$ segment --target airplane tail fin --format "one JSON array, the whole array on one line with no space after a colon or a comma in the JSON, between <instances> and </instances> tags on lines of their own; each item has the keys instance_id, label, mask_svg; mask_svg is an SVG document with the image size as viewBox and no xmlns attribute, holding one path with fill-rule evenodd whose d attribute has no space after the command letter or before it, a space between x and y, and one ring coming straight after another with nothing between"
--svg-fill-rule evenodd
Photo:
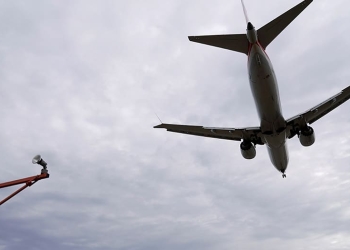
<instances>
[{"instance_id":1,"label":"airplane tail fin","mask_svg":"<svg viewBox=\"0 0 350 250\"><path fill-rule=\"evenodd\" d=\"M258 38L259 42L264 49L290 24L313 0L304 0L304 1L300 3L294 7L278 17L267 24L258 30Z\"/></svg>"},{"instance_id":2,"label":"airplane tail fin","mask_svg":"<svg viewBox=\"0 0 350 250\"><path fill-rule=\"evenodd\" d=\"M246 34L229 34L225 35L219 35L197 36L190 36L188 37L190 41L204 44L213 46L230 50L243 53L248 55L249 46L249 42ZM249 23L249 19L247 13L243 0L241 0L242 5L247 25Z\"/></svg>"},{"instance_id":3,"label":"airplane tail fin","mask_svg":"<svg viewBox=\"0 0 350 250\"><path fill-rule=\"evenodd\" d=\"M314 0L305 0L286 12L264 26L256 31L254 27L250 22L247 13L243 0L241 0L244 13L247 24L247 34L238 34L218 35L196 36L190 36L188 37L190 41L204 44L222 48L243 53L248 55L249 49L249 42L255 43L257 39L261 45L265 49L292 21Z\"/></svg>"},{"instance_id":4,"label":"airplane tail fin","mask_svg":"<svg viewBox=\"0 0 350 250\"><path fill-rule=\"evenodd\" d=\"M245 1L241 0L242 5L244 14L245 16L246 24L248 24L250 22L248 16L244 3L244 2Z\"/></svg>"},{"instance_id":5,"label":"airplane tail fin","mask_svg":"<svg viewBox=\"0 0 350 250\"><path fill-rule=\"evenodd\" d=\"M246 54L248 54L249 46L249 42L246 34L230 34L228 35L220 35L198 36L189 36L188 39L193 42L200 43L217 47L224 49L232 50ZM241 0L245 19L247 24L249 23L249 19L248 16L247 11L245 8L243 0Z\"/></svg>"}]
</instances>

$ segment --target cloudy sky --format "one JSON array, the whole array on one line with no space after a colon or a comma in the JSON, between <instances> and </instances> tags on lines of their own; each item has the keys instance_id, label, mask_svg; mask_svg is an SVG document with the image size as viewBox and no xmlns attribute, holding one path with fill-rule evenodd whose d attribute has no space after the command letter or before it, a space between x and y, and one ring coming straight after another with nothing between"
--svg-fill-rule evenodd
<instances>
[{"instance_id":1,"label":"cloudy sky","mask_svg":"<svg viewBox=\"0 0 350 250\"><path fill-rule=\"evenodd\" d=\"M350 249L350 129L349 102L345 104L314 124L316 142L311 148L303 148L296 137L289 141L290 160L286 179L271 165L264 146L257 146L257 157L249 162L240 156L239 143L170 133L152 128L159 123L155 113L165 122L224 127L257 126L259 122L249 87L245 55L189 42L187 35L245 33L244 15L238 0L144 1L139 0L123 1L26 1L0 1L0 4L0 155L1 182L38 174L41 167L30 164L32 157L39 153L48 163L50 178L39 182L0 207L0 250L24 249L133 249L137 250L160 249L222 250L241 249L297 250L308 249ZM321 102L349 85L350 72L349 49L350 16L348 1L315 0L267 49L277 74L284 116L288 118ZM294 6L300 1L245 0L251 21L258 28ZM1 199L19 187L0 189Z\"/></svg>"}]
</instances>

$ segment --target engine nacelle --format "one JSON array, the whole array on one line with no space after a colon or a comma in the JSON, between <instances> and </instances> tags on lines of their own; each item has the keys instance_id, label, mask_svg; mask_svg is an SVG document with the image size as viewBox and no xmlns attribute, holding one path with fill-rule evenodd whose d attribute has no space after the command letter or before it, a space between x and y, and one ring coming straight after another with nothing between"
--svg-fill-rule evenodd
<instances>
[{"instance_id":1,"label":"engine nacelle","mask_svg":"<svg viewBox=\"0 0 350 250\"><path fill-rule=\"evenodd\" d=\"M309 126L307 126L307 128L301 131L299 138L301 144L306 147L309 146L311 146L315 141L315 136L313 128Z\"/></svg>"},{"instance_id":2,"label":"engine nacelle","mask_svg":"<svg viewBox=\"0 0 350 250\"><path fill-rule=\"evenodd\" d=\"M255 147L251 142L247 141L243 141L240 145L241 152L242 156L246 159L252 159L256 156L256 152Z\"/></svg>"}]
</instances>

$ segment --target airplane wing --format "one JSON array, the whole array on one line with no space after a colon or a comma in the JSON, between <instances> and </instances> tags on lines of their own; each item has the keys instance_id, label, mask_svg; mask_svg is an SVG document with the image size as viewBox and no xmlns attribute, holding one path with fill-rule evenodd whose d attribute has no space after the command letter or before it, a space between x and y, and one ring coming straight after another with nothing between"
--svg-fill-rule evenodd
<instances>
[{"instance_id":1,"label":"airplane wing","mask_svg":"<svg viewBox=\"0 0 350 250\"><path fill-rule=\"evenodd\" d=\"M303 127L307 124L311 124L324 116L345 102L350 99L350 86L348 86L348 87L344 89L339 93L331 97L325 101L301 114L295 116L287 120L287 126L288 128L288 125L291 130L292 131L290 136L289 137L290 139L293 135L294 137L293 131L296 131Z\"/></svg>"},{"instance_id":2,"label":"airplane wing","mask_svg":"<svg viewBox=\"0 0 350 250\"><path fill-rule=\"evenodd\" d=\"M171 132L187 134L192 135L222 139L239 141L243 140L247 140L255 144L263 145L261 137L261 132L260 127L242 128L226 128L208 127L188 125L166 124L163 123L153 127L156 128L163 128L167 129L167 131Z\"/></svg>"}]
</instances>

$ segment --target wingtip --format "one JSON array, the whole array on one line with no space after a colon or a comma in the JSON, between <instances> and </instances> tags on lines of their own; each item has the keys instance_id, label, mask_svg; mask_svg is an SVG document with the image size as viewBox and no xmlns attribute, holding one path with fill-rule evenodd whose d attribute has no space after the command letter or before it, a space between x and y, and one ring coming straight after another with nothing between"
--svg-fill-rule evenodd
<instances>
[{"instance_id":1,"label":"wingtip","mask_svg":"<svg viewBox=\"0 0 350 250\"><path fill-rule=\"evenodd\" d=\"M314 1L312 0L304 0L302 3L309 5L310 4Z\"/></svg>"},{"instance_id":2,"label":"wingtip","mask_svg":"<svg viewBox=\"0 0 350 250\"><path fill-rule=\"evenodd\" d=\"M163 124L164 123L157 125L152 128L162 128Z\"/></svg>"}]
</instances>

